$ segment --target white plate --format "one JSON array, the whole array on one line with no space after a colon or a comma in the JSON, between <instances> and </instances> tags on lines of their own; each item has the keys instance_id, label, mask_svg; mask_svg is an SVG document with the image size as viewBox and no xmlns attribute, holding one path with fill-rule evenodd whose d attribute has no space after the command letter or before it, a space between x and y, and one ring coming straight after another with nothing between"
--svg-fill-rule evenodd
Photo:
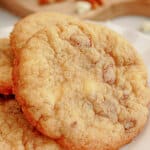
<instances>
[{"instance_id":1,"label":"white plate","mask_svg":"<svg viewBox=\"0 0 150 150\"><path fill-rule=\"evenodd\" d=\"M130 29L120 28L122 27L113 24L109 22L103 24L105 25L119 33L123 35L137 50L141 55L143 57L144 61L148 68L149 76L149 80L150 78L150 38L149 38L143 34L141 34L138 32L134 31ZM121 150L150 150L150 118L146 126L140 135L132 141L133 142L123 147ZM11 32L13 27L11 26L2 29L1 27L0 32L0 38L7 37L8 37L9 33Z\"/></svg>"}]
</instances>

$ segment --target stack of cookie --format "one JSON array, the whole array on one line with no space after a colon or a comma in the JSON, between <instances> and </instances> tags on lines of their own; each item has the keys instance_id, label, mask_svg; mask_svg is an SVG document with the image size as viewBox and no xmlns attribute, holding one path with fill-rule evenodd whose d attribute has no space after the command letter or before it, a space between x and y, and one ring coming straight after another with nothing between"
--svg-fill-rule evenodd
<instances>
[{"instance_id":1,"label":"stack of cookie","mask_svg":"<svg viewBox=\"0 0 150 150\"><path fill-rule=\"evenodd\" d=\"M0 44L0 93L4 95L14 94L16 98L8 98L9 96L2 97L0 101L0 149L11 150L63 150L116 150L128 143L143 129L148 117L148 106L150 99L150 91L147 82L147 72L144 64L141 58L130 44L119 35L101 25L97 25L85 22L73 17L54 13L45 12L31 15L19 21L15 26L11 34L9 39L1 39Z\"/></svg>"}]
</instances>

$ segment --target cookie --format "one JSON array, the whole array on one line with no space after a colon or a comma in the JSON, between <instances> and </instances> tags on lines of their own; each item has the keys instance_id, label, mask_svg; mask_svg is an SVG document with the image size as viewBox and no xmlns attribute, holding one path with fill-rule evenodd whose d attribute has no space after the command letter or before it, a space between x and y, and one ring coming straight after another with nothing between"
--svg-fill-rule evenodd
<instances>
[{"instance_id":1,"label":"cookie","mask_svg":"<svg viewBox=\"0 0 150 150\"><path fill-rule=\"evenodd\" d=\"M61 150L61 148L52 140L42 135L29 125L27 121L25 120L20 107L16 101L12 99L13 100L0 100L0 124L0 150L25 150L23 149L30 150Z\"/></svg>"},{"instance_id":2,"label":"cookie","mask_svg":"<svg viewBox=\"0 0 150 150\"><path fill-rule=\"evenodd\" d=\"M12 73L13 57L13 56L10 46L9 39L0 39L0 94L12 94L12 77L11 79L12 75L11 75Z\"/></svg>"},{"instance_id":3,"label":"cookie","mask_svg":"<svg viewBox=\"0 0 150 150\"><path fill-rule=\"evenodd\" d=\"M125 144L130 142L143 128L147 120L148 114L148 110L147 105L150 99L149 93L150 93L147 83L147 72L142 60L131 45L125 40L117 34L104 27L87 23L80 21L75 21L71 23L63 22L53 25L38 32L27 41L16 56L18 60L14 67L14 90L18 101L21 105L24 113L31 124L44 134L57 141L63 146L70 150L114 150L118 149Z\"/></svg>"},{"instance_id":4,"label":"cookie","mask_svg":"<svg viewBox=\"0 0 150 150\"><path fill-rule=\"evenodd\" d=\"M11 41L11 46L15 53L21 48L28 39L38 31L46 27L50 27L52 23L58 25L64 22L72 23L72 22L76 20L77 22L77 19L72 17L73 16L60 15L59 13L41 12L40 13L36 13L28 16L24 18L19 21L18 22L15 26L12 32L10 37Z\"/></svg>"}]
</instances>

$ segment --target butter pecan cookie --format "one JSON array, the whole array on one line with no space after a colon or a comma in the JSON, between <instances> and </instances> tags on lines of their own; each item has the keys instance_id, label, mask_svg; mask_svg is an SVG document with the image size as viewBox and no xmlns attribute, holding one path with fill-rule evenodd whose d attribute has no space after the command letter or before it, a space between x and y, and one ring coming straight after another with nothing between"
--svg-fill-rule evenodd
<instances>
[{"instance_id":1,"label":"butter pecan cookie","mask_svg":"<svg viewBox=\"0 0 150 150\"><path fill-rule=\"evenodd\" d=\"M9 39L0 39L0 94L12 94L12 70L13 60L13 56L10 46Z\"/></svg>"},{"instance_id":2,"label":"butter pecan cookie","mask_svg":"<svg viewBox=\"0 0 150 150\"><path fill-rule=\"evenodd\" d=\"M17 100L21 105L24 113L31 124L44 134L57 141L63 146L71 150L115 150L128 143L141 131L147 121L148 113L147 105L150 99L149 94L150 92L147 83L147 73L143 62L134 49L127 41L112 31L104 27L83 22L76 20L78 21L56 23L57 25L51 25L33 35L24 45L22 49L20 45L15 45L20 48L20 52L16 54L17 62L14 67L14 87Z\"/></svg>"},{"instance_id":3,"label":"butter pecan cookie","mask_svg":"<svg viewBox=\"0 0 150 150\"><path fill-rule=\"evenodd\" d=\"M71 16L62 15L58 13L42 12L38 13L36 13L28 16L24 18L19 21L18 21L13 30L10 37L11 41L11 46L15 53L17 53L19 50L29 38L30 38L38 31L46 27L50 27L53 24L58 25L64 22L71 24L73 22L78 22L79 20Z\"/></svg>"},{"instance_id":4,"label":"butter pecan cookie","mask_svg":"<svg viewBox=\"0 0 150 150\"><path fill-rule=\"evenodd\" d=\"M61 150L61 148L52 140L42 135L37 131L25 120L20 107L18 103L14 99L10 100L2 100L1 98L0 103L0 150Z\"/></svg>"}]
</instances>

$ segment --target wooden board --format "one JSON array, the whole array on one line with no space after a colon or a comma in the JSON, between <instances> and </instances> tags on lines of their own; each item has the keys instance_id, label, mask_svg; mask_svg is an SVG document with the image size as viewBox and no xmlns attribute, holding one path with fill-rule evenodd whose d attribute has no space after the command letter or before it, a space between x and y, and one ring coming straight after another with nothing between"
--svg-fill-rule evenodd
<instances>
[{"instance_id":1,"label":"wooden board","mask_svg":"<svg viewBox=\"0 0 150 150\"><path fill-rule=\"evenodd\" d=\"M9 10L13 12L17 15L23 17L31 13L41 11L52 11L64 13L74 15L76 15L82 18L88 19L99 20L103 20L119 16L124 15L137 15L150 16L150 0L105 0L105 4L102 6L101 6L94 10L92 10L81 15L77 14L76 13L76 7L75 0L70 0L66 2L63 2L52 4L41 6L37 3L37 0L0 0L0 4L7 8Z\"/></svg>"}]
</instances>

